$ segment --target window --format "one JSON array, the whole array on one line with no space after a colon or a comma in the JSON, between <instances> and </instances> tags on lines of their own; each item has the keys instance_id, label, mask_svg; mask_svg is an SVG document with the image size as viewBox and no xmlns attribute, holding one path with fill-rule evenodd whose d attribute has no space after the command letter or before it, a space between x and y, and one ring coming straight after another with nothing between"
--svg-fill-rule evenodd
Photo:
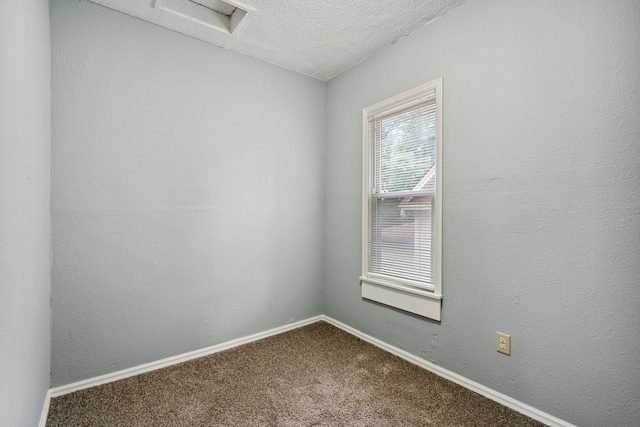
<instances>
[{"instance_id":1,"label":"window","mask_svg":"<svg viewBox=\"0 0 640 427\"><path fill-rule=\"evenodd\" d=\"M362 297L440 321L442 291L441 275L442 135L442 78L431 82L364 109L364 162Z\"/></svg>"}]
</instances>

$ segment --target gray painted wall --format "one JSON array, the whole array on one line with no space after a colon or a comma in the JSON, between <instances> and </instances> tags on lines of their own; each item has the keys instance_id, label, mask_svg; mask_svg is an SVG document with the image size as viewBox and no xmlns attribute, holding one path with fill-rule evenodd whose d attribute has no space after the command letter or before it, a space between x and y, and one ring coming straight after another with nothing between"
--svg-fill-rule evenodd
<instances>
[{"instance_id":1,"label":"gray painted wall","mask_svg":"<svg viewBox=\"0 0 640 427\"><path fill-rule=\"evenodd\" d=\"M52 2L53 172L52 225L52 386L57 386L219 343L320 314L322 301L324 119L325 83L181 35L84 0L57 0Z\"/></svg>"},{"instance_id":2,"label":"gray painted wall","mask_svg":"<svg viewBox=\"0 0 640 427\"><path fill-rule=\"evenodd\" d=\"M49 317L50 253L50 62L49 8L47 0L21 0L0 3L0 425L16 427L37 425L49 385L50 353Z\"/></svg>"},{"instance_id":3,"label":"gray painted wall","mask_svg":"<svg viewBox=\"0 0 640 427\"><path fill-rule=\"evenodd\" d=\"M640 104L638 71L640 67L640 3L635 0L604 1L575 1L475 0L466 4L328 83L327 99L325 312L336 319L470 379L580 426L640 426L640 219ZM443 320L440 324L360 299L359 287L361 223L361 114L364 107L441 76L444 80ZM512 356L504 356L495 351L495 331L512 334Z\"/></svg>"}]
</instances>

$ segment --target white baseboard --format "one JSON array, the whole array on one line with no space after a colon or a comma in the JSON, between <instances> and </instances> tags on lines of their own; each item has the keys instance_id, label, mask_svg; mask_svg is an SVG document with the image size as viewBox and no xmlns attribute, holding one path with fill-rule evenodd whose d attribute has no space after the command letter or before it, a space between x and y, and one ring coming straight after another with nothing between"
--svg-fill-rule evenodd
<instances>
[{"instance_id":1,"label":"white baseboard","mask_svg":"<svg viewBox=\"0 0 640 427\"><path fill-rule=\"evenodd\" d=\"M552 427L576 427L576 426L503 394L425 360L403 350L386 343L325 315L321 315L321 319L359 338L431 372L437 375L447 379L516 411Z\"/></svg>"},{"instance_id":2,"label":"white baseboard","mask_svg":"<svg viewBox=\"0 0 640 427\"><path fill-rule=\"evenodd\" d=\"M48 415L49 408L51 397L51 390L48 390L45 396L40 418L38 425L38 427L45 427Z\"/></svg>"},{"instance_id":3,"label":"white baseboard","mask_svg":"<svg viewBox=\"0 0 640 427\"><path fill-rule=\"evenodd\" d=\"M46 396L39 427L45 427L50 398L56 397L84 389L130 377L215 353L295 329L322 320L399 357L501 404L541 422L553 427L576 427L576 426L473 381L368 335L362 332L325 315L320 315L314 317L209 347L156 361L119 371L50 389Z\"/></svg>"},{"instance_id":4,"label":"white baseboard","mask_svg":"<svg viewBox=\"0 0 640 427\"><path fill-rule=\"evenodd\" d=\"M215 353L275 335L307 325L322 320L322 315L310 318L258 333L205 348L185 353L156 361L80 381L50 389L50 397L56 397L84 389L126 378L180 363Z\"/></svg>"}]
</instances>

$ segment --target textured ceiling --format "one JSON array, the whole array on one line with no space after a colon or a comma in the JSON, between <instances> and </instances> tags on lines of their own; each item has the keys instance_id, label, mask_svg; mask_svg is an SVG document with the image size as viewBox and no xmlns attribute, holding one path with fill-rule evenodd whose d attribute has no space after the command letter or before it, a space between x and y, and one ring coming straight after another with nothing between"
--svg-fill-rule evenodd
<instances>
[{"instance_id":1,"label":"textured ceiling","mask_svg":"<svg viewBox=\"0 0 640 427\"><path fill-rule=\"evenodd\" d=\"M329 80L387 46L447 12L465 0L324 0L245 0L240 3L234 0L228 0L233 6L238 5L249 12L238 26L231 25L229 31L222 31L202 23L207 21L206 12L213 13L199 5L211 5L210 0L90 0L92 1L218 46L230 49L324 81ZM174 7L178 9L204 11L203 17L168 12L166 8ZM219 15L221 22L230 18Z\"/></svg>"}]
</instances>

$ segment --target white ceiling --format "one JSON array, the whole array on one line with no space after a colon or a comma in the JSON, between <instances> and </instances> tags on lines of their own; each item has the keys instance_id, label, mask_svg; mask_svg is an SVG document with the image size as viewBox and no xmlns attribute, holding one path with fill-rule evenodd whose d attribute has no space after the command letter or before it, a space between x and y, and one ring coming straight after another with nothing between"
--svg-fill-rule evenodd
<instances>
[{"instance_id":1,"label":"white ceiling","mask_svg":"<svg viewBox=\"0 0 640 427\"><path fill-rule=\"evenodd\" d=\"M463 2L464 0L258 0L224 0L231 4L225 5L218 0L90 0L92 1L218 46L233 50L321 80L327 81L412 32L432 21ZM230 13L237 8L237 13Z\"/></svg>"}]
</instances>

